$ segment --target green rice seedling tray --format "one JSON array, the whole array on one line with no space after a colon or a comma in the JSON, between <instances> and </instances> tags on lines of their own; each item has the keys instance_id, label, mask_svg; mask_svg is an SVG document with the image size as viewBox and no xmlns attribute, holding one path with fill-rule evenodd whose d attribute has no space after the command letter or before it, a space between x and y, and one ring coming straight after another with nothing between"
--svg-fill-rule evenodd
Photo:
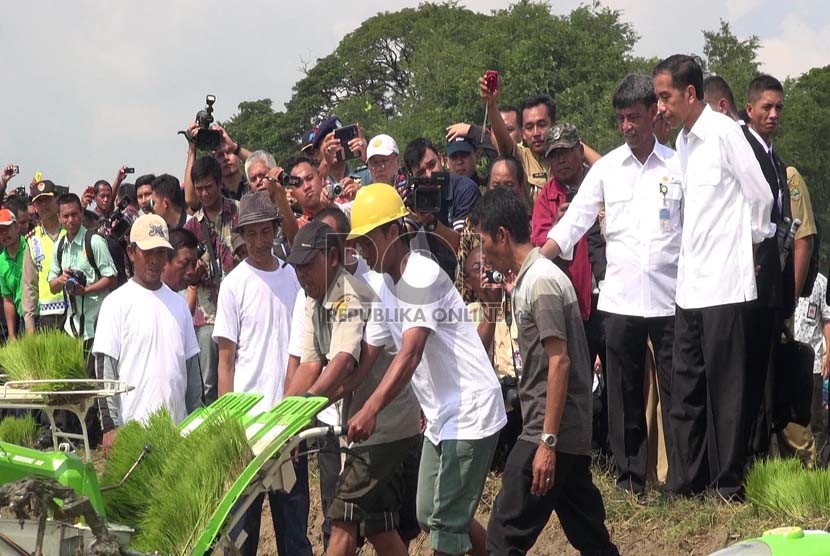
<instances>
[{"instance_id":1,"label":"green rice seedling tray","mask_svg":"<svg viewBox=\"0 0 830 556\"><path fill-rule=\"evenodd\" d=\"M179 428L185 436L212 415L222 413L228 417L240 419L244 425L256 416L252 412L253 408L261 401L264 395L253 393L239 393L233 392L225 394L208 406L198 408L191 413L186 419L179 424Z\"/></svg>"},{"instance_id":2,"label":"green rice seedling tray","mask_svg":"<svg viewBox=\"0 0 830 556\"><path fill-rule=\"evenodd\" d=\"M242 516L255 498L264 490L283 488L290 491L294 483L293 466L284 464L290 461L291 452L299 441L288 442L310 424L319 411L327 405L327 399L322 397L287 397L270 411L262 414L249 423L246 430L255 458L238 477L220 503L202 534L196 542L193 554L201 555L209 551L221 538L225 538Z\"/></svg>"}]
</instances>

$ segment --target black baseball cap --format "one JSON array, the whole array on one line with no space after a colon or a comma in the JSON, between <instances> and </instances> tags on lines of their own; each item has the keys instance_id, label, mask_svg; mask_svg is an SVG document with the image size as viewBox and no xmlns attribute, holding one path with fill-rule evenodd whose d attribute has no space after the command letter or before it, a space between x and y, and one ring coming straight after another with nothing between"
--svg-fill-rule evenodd
<instances>
[{"instance_id":1,"label":"black baseball cap","mask_svg":"<svg viewBox=\"0 0 830 556\"><path fill-rule=\"evenodd\" d=\"M311 262L318 252L323 252L332 246L332 241L337 235L333 229L322 221L312 220L298 231L294 239L291 251L286 260L286 262L295 266L299 265L303 265Z\"/></svg>"},{"instance_id":2,"label":"black baseball cap","mask_svg":"<svg viewBox=\"0 0 830 556\"><path fill-rule=\"evenodd\" d=\"M323 120L318 126L314 137L312 141L312 147L315 149L319 148L322 142L328 134L343 126L341 121L336 115Z\"/></svg>"},{"instance_id":3,"label":"black baseball cap","mask_svg":"<svg viewBox=\"0 0 830 556\"><path fill-rule=\"evenodd\" d=\"M457 136L447 144L446 151L447 157L458 152L474 153L476 149L475 142L473 139L466 136Z\"/></svg>"}]
</instances>

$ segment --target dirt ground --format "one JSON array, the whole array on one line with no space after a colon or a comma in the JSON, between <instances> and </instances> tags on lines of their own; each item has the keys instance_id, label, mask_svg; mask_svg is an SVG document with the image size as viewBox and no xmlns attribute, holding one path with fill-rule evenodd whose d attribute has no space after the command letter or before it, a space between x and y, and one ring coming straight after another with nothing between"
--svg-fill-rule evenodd
<instances>
[{"instance_id":1,"label":"dirt ground","mask_svg":"<svg viewBox=\"0 0 830 556\"><path fill-rule=\"evenodd\" d=\"M647 504L642 505L615 490L612 477L605 471L595 470L595 482L603 493L608 515L607 525L613 540L624 556L680 555L705 556L742 538L759 535L764 529L785 524L770 522L755 514L748 506L731 504L715 501L684 501L671 506L660 500L656 492L651 495ZM574 556L578 554L569 544L554 514L530 554L532 556ZM311 507L309 521L309 536L316 556L323 554L321 528L322 519L316 465L312 460L310 467ZM486 526L494 499L501 485L501 477L490 474L477 515L478 521ZM276 556L273 531L269 513L263 512L259 555ZM409 549L412 556L431 556L426 535L422 533ZM375 551L366 546L360 556L375 556Z\"/></svg>"}]
</instances>

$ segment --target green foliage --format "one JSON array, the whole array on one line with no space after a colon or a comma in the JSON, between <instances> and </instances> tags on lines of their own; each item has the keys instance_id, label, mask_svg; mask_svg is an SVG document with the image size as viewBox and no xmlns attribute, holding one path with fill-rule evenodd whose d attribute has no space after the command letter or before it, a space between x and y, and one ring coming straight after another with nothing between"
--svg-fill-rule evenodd
<instances>
[{"instance_id":1,"label":"green foliage","mask_svg":"<svg viewBox=\"0 0 830 556\"><path fill-rule=\"evenodd\" d=\"M747 499L760 510L778 516L797 521L825 516L830 508L830 470L822 469L810 470L804 469L800 461L793 459L774 459L756 462L746 479L746 491Z\"/></svg>"},{"instance_id":2,"label":"green foliage","mask_svg":"<svg viewBox=\"0 0 830 556\"><path fill-rule=\"evenodd\" d=\"M104 492L104 501L108 518L112 521L136 527L150 505L152 492L149 485L154 485L160 482L164 466L175 446L180 442L181 436L166 410L161 410L150 416L146 426L137 421L132 421L120 428L106 463L101 482L102 486L110 485L119 483L134 463L145 446L149 445L151 449L127 481L121 487Z\"/></svg>"},{"instance_id":3,"label":"green foliage","mask_svg":"<svg viewBox=\"0 0 830 556\"><path fill-rule=\"evenodd\" d=\"M241 103L238 114L225 124L230 134L246 145L271 151L279 161L295 153L302 132L330 114L336 114L345 122L360 122L367 136L386 132L396 138L402 149L409 140L423 135L442 145L447 125L461 121L481 123L485 117L476 82L486 69L499 69L502 79L501 101L517 103L528 96L543 92L556 98L561 116L577 124L589 144L604 151L620 143L609 101L616 83L629 71L650 69L653 61L632 57L631 50L638 37L630 25L622 21L619 11L598 7L579 7L567 16L552 15L549 3L522 0L510 7L487 15L473 12L452 2L440 4L427 3L392 13L381 13L363 22L359 28L345 36L333 52L305 70L305 77L295 84L294 93L283 112L273 112L270 100Z\"/></svg>"},{"instance_id":4,"label":"green foliage","mask_svg":"<svg viewBox=\"0 0 830 556\"><path fill-rule=\"evenodd\" d=\"M152 501L139 525L139 533L134 542L134 547L145 552L157 551L161 554L178 555L188 554L209 520L213 512L233 482L252 459L252 454L246 440L245 431L239 420L219 417L210 419L181 440L173 449L164 463L159 480L145 485L145 494L152 495Z\"/></svg>"},{"instance_id":5,"label":"green foliage","mask_svg":"<svg viewBox=\"0 0 830 556\"><path fill-rule=\"evenodd\" d=\"M785 84L785 108L780 131L775 143L783 159L789 164L797 168L804 178L809 190L813 209L822 231L822 258L826 261L830 248L830 189L827 178L830 174L830 152L827 148L827 134L830 127L830 98L827 93L830 89L830 65L822 68L814 68L796 80L788 80Z\"/></svg>"},{"instance_id":6,"label":"green foliage","mask_svg":"<svg viewBox=\"0 0 830 556\"><path fill-rule=\"evenodd\" d=\"M88 379L82 339L71 337L61 331L53 330L34 334L28 334L15 341L6 343L0 350L0 365L8 380L76 379ZM47 386L42 389L52 389Z\"/></svg>"},{"instance_id":7,"label":"green foliage","mask_svg":"<svg viewBox=\"0 0 830 556\"><path fill-rule=\"evenodd\" d=\"M0 421L0 441L2 441L21 446L33 448L38 435L38 425L33 416L30 414L23 417L7 417Z\"/></svg>"},{"instance_id":8,"label":"green foliage","mask_svg":"<svg viewBox=\"0 0 830 556\"><path fill-rule=\"evenodd\" d=\"M709 72L723 77L731 87L739 111L744 106L749 84L754 77L759 74L759 63L757 59L757 51L760 45L759 37L753 35L743 40L739 40L733 33L728 22L721 20L718 31L704 31L705 44L703 51L706 57L705 69Z\"/></svg>"}]
</instances>

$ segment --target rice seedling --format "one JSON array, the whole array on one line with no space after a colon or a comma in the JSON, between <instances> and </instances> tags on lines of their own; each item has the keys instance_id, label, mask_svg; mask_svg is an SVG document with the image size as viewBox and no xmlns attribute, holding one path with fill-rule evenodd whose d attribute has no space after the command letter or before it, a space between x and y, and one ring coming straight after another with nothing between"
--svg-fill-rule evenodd
<instances>
[{"instance_id":1,"label":"rice seedling","mask_svg":"<svg viewBox=\"0 0 830 556\"><path fill-rule=\"evenodd\" d=\"M0 421L0 440L13 444L30 448L34 447L38 434L38 424L32 415L30 414L21 417L7 417Z\"/></svg>"},{"instance_id":2,"label":"rice seedling","mask_svg":"<svg viewBox=\"0 0 830 556\"><path fill-rule=\"evenodd\" d=\"M145 425L133 420L120 428L106 463L101 482L102 485L118 484L132 466L145 446L150 445L151 449L126 482L121 487L103 492L108 520L136 527L152 501L151 485L156 485L160 481L165 463L176 445L181 442L181 436L166 410L162 409L151 415Z\"/></svg>"},{"instance_id":3,"label":"rice seedling","mask_svg":"<svg viewBox=\"0 0 830 556\"><path fill-rule=\"evenodd\" d=\"M77 379L88 379L82 340L68 335L60 331L54 330L40 333L25 335L17 340L6 344L0 350L0 367L8 380ZM36 388L50 390L49 386Z\"/></svg>"},{"instance_id":4,"label":"rice seedling","mask_svg":"<svg viewBox=\"0 0 830 556\"><path fill-rule=\"evenodd\" d=\"M213 512L233 482L252 459L252 454L246 440L244 428L238 420L218 416L207 421L177 444L165 462L160 481L153 483L152 491L147 493L153 500L138 526L139 532L133 543L134 548L145 552L156 551L162 554L188 554L204 529Z\"/></svg>"},{"instance_id":5,"label":"rice seedling","mask_svg":"<svg viewBox=\"0 0 830 556\"><path fill-rule=\"evenodd\" d=\"M795 520L815 518L826 516L830 510L830 469L805 469L797 459L774 459L756 462L746 480L746 494L751 503L760 510L778 516L783 516Z\"/></svg>"}]
</instances>

